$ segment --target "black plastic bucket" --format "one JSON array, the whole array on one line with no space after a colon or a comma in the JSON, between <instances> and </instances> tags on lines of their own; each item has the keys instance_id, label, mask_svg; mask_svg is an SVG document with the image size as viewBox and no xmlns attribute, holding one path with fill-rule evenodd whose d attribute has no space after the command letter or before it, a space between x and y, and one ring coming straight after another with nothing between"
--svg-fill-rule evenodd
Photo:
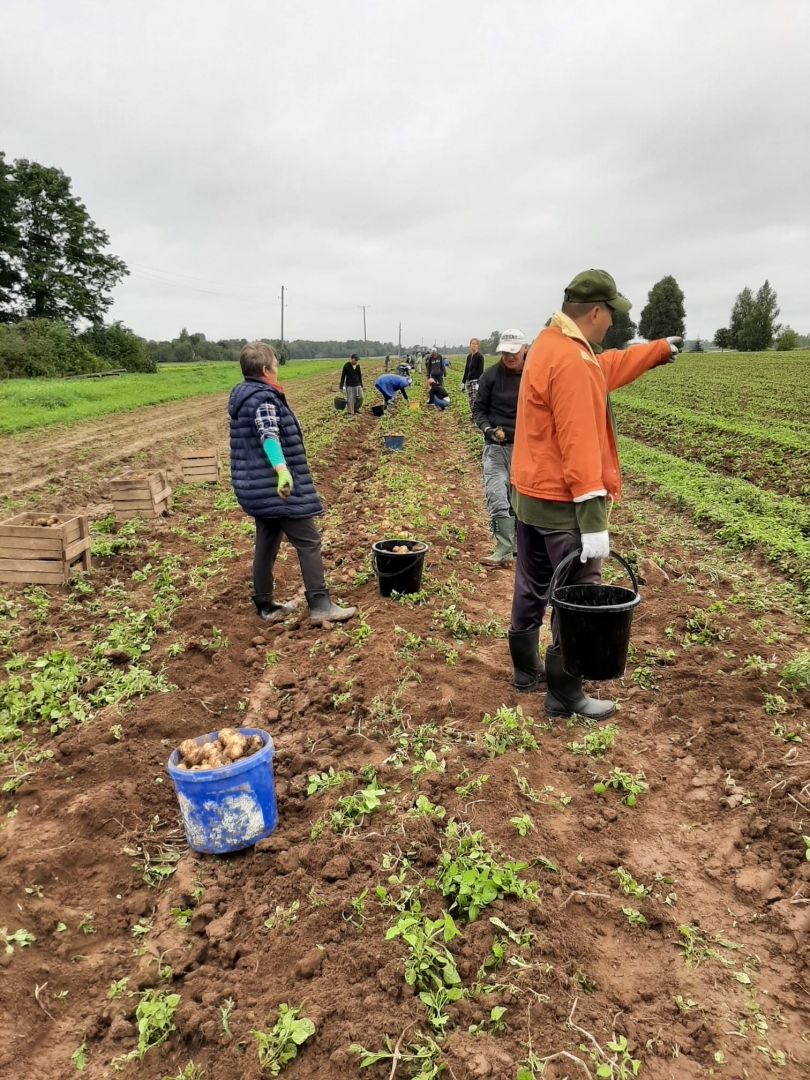
<instances>
[{"instance_id":1,"label":"black plastic bucket","mask_svg":"<svg viewBox=\"0 0 810 1080\"><path fill-rule=\"evenodd\" d=\"M389 539L376 542L372 546L372 566L377 579L380 596L387 597L394 591L400 594L410 594L420 591L425 556L429 546L421 541L414 541L407 539ZM394 552L392 548L406 546L410 549L406 552Z\"/></svg>"},{"instance_id":2,"label":"black plastic bucket","mask_svg":"<svg viewBox=\"0 0 810 1080\"><path fill-rule=\"evenodd\" d=\"M347 406L347 402L345 398L341 397L334 397L334 406L337 411L341 411L345 410Z\"/></svg>"},{"instance_id":3,"label":"black plastic bucket","mask_svg":"<svg viewBox=\"0 0 810 1080\"><path fill-rule=\"evenodd\" d=\"M618 560L629 574L634 589L604 584L577 584L555 587L561 571L582 552L576 551L561 562L554 572L549 588L550 603L554 607L564 670L570 675L598 681L604 681L622 677L625 671L634 609L641 601L635 576L630 566L622 557L611 551L610 556Z\"/></svg>"},{"instance_id":4,"label":"black plastic bucket","mask_svg":"<svg viewBox=\"0 0 810 1080\"><path fill-rule=\"evenodd\" d=\"M385 404L381 405L375 405L371 406L371 412L374 416L379 418L383 416L386 410Z\"/></svg>"}]
</instances>

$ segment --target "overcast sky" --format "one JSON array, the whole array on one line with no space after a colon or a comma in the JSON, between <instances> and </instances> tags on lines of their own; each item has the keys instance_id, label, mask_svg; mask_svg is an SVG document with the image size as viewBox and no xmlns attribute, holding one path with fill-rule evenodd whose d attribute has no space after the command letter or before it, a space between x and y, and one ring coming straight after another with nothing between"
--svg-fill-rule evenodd
<instances>
[{"instance_id":1,"label":"overcast sky","mask_svg":"<svg viewBox=\"0 0 810 1080\"><path fill-rule=\"evenodd\" d=\"M710 337L726 320L737 291L769 279L778 293L783 321L807 334L810 325L810 0L396 0L1 0L0 150L62 168L132 274L116 290L112 315L146 337L173 338L182 326L213 338L279 336L280 285L287 287L286 338L362 338L362 304L367 304L368 337L395 341L400 318L404 343L454 343L516 325L532 337L558 303L572 275L593 265L610 271L638 314L654 281L673 273L686 293L687 333Z\"/></svg>"}]
</instances>

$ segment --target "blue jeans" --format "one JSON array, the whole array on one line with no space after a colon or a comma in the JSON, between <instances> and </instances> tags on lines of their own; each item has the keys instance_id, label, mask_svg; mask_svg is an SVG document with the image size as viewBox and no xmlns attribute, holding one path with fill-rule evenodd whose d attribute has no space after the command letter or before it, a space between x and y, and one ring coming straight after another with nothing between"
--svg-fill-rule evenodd
<instances>
[{"instance_id":1,"label":"blue jeans","mask_svg":"<svg viewBox=\"0 0 810 1080\"><path fill-rule=\"evenodd\" d=\"M448 407L450 402L449 398L442 398L434 397L433 400L429 403L437 406L442 410Z\"/></svg>"},{"instance_id":2,"label":"blue jeans","mask_svg":"<svg viewBox=\"0 0 810 1080\"><path fill-rule=\"evenodd\" d=\"M486 506L490 520L510 515L510 473L513 447L511 443L501 444L484 443L482 455L482 469Z\"/></svg>"}]
</instances>

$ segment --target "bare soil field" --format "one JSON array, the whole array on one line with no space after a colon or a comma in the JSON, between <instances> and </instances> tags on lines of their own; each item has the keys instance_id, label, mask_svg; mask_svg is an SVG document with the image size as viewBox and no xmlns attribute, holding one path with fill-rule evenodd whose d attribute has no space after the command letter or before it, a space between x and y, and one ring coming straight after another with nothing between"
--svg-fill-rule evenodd
<instances>
[{"instance_id":1,"label":"bare soil field","mask_svg":"<svg viewBox=\"0 0 810 1080\"><path fill-rule=\"evenodd\" d=\"M489 549L474 435L460 394L447 414L401 409L394 422L407 438L404 454L385 454L378 420L333 414L326 375L292 387L326 512L321 524L332 595L359 607L362 618L332 629L310 629L304 611L275 627L256 619L249 600L252 541L226 485L178 488L170 517L141 525L115 550L96 556L87 584L41 590L3 590L5 679L24 672L20 694L31 693L36 660L57 650L80 659L117 646L116 667L164 672L159 690L105 704L109 673L78 683L84 722L44 714L0 748L0 915L0 1074L35 1080L69 1076L238 1080L263 1076L257 1049L286 1004L316 1028L284 1070L290 1078L449 1076L454 1080L598 1077L668 1079L810 1076L810 735L805 724L810 693L785 682L782 668L806 647L806 629L781 578L762 563L728 555L707 536L630 487L611 524L615 548L629 555L645 577L626 679L589 689L620 701L607 729L544 718L541 694L514 694L506 641L513 572L482 569L477 562ZM220 396L146 409L69 429L56 454L36 434L0 440L7 492L26 507L105 510L106 484L123 462L171 467L175 445L227 444L224 398ZM273 735L279 823L271 838L226 858L198 855L186 847L166 760L181 740L226 726L263 727ZM421 594L381 598L368 558L373 540L406 533L430 544ZM151 1048L137 1053L143 1004L173 1002ZM282 598L300 591L295 555L285 544L276 577ZM162 605L147 636L137 616ZM9 717L16 705L6 685L0 698ZM78 476L68 459L85 453Z\"/></svg>"}]
</instances>

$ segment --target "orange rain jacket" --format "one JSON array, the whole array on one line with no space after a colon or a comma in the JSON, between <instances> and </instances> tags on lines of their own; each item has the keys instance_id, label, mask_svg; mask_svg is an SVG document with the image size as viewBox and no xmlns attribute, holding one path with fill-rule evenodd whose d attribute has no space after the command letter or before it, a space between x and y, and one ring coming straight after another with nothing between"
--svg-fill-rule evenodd
<instances>
[{"instance_id":1,"label":"orange rain jacket","mask_svg":"<svg viewBox=\"0 0 810 1080\"><path fill-rule=\"evenodd\" d=\"M670 360L671 350L666 339L621 350L606 350L597 356L574 322L562 313L556 312L547 328L540 332L528 354L521 379L510 480L519 493L539 499L564 502L581 501L583 496L604 495L618 500L621 490L621 478L614 426L610 414L609 391L630 383L648 370Z\"/></svg>"}]
</instances>

